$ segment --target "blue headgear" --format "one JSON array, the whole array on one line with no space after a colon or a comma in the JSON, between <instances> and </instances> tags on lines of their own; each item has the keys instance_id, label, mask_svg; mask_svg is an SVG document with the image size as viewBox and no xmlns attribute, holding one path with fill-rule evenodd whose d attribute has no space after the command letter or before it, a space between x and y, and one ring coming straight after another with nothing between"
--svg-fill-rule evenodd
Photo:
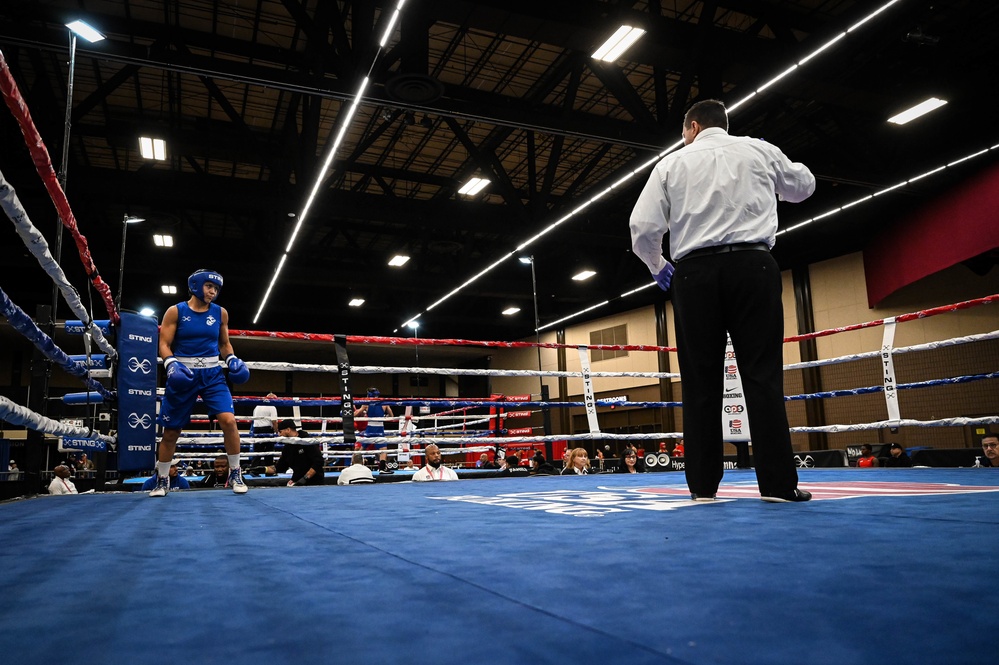
<instances>
[{"instance_id":1,"label":"blue headgear","mask_svg":"<svg viewBox=\"0 0 999 665\"><path fill-rule=\"evenodd\" d=\"M209 282L215 285L220 293L223 284L223 280L222 276L213 270L205 269L199 269L189 276L188 280L189 292L204 303L204 293L203 288L205 284Z\"/></svg>"},{"instance_id":2,"label":"blue headgear","mask_svg":"<svg viewBox=\"0 0 999 665\"><path fill-rule=\"evenodd\" d=\"M368 389L367 394L368 397L376 397L380 396L380 391L376 388L373 387Z\"/></svg>"}]
</instances>

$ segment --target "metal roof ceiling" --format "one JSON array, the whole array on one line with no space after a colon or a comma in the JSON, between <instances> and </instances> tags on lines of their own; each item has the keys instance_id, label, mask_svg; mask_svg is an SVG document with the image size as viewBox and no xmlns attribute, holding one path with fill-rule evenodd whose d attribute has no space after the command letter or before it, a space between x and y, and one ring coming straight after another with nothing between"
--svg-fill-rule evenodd
<instances>
[{"instance_id":1,"label":"metal roof ceiling","mask_svg":"<svg viewBox=\"0 0 999 665\"><path fill-rule=\"evenodd\" d=\"M77 45L67 194L105 280L116 289L123 216L146 217L128 231L123 307L163 309L178 298L160 295L161 283L179 286L194 268L211 266L227 278L221 300L236 328L384 335L678 140L682 115L691 102L712 96L733 104L874 10L882 2L745 0L653 2L482 0L407 0L392 38L379 54L378 42L395 2L304 0L63 1L7 0L0 6L0 45L57 165L67 98L68 20L83 17L109 36L105 42ZM743 106L732 117L731 132L764 137L817 173L818 191L806 204L779 207L783 228L999 142L985 94L996 84L998 6L992 2L902 0ZM644 171L533 244L541 325L609 299L592 317L644 305L664 296L654 288L623 300L620 294L652 280L629 246L628 215L645 177ZM868 237L996 161L995 151L778 238L775 254L784 269L862 249ZM513 339L534 335L531 269L509 260L421 318L420 336ZM0 167L50 241L56 224L15 123L5 111L0 114ZM260 320L251 323L354 93L371 68L371 81ZM50 288L12 234L0 244L4 269L0 287L25 309L48 301ZM649 32L615 64L595 62L590 53L621 23L640 25ZM888 126L886 118L931 94L950 101L943 109L903 127ZM166 139L168 160L148 163L137 152L140 133ZM469 199L456 191L475 174L492 180L485 192ZM87 280L67 248L62 262L81 289ZM173 233L174 250L154 249L152 234ZM402 269L386 266L396 252L413 257ZM598 274L582 284L569 279L583 267ZM363 308L346 307L353 296L366 299ZM508 305L522 308L514 317L499 314Z\"/></svg>"}]
</instances>

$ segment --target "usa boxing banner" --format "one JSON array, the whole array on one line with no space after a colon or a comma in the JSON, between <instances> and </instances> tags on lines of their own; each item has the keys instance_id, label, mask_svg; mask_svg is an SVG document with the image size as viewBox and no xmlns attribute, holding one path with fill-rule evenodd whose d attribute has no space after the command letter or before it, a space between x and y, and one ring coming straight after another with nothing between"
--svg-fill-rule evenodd
<instances>
[{"instance_id":1,"label":"usa boxing banner","mask_svg":"<svg viewBox=\"0 0 999 665\"><path fill-rule=\"evenodd\" d=\"M122 312L118 343L119 365L117 369L118 401L118 466L120 472L152 469L155 462L158 327L156 319L129 312Z\"/></svg>"},{"instance_id":2,"label":"usa boxing banner","mask_svg":"<svg viewBox=\"0 0 999 665\"><path fill-rule=\"evenodd\" d=\"M722 407L722 428L724 440L734 442L748 442L750 438L750 432L748 424L748 413L741 379L731 338L727 337L724 372L724 389Z\"/></svg>"}]
</instances>

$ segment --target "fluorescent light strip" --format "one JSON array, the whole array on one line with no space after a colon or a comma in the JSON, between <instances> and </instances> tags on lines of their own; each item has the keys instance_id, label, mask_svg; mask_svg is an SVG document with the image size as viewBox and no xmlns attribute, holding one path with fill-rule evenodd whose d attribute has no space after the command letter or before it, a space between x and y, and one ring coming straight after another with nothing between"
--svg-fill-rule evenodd
<instances>
[{"instance_id":1,"label":"fluorescent light strip","mask_svg":"<svg viewBox=\"0 0 999 665\"><path fill-rule=\"evenodd\" d=\"M487 268L467 280L462 284L446 294L428 307L426 311L430 311L482 277L509 258L524 250L600 198L594 197L517 246L515 250L497 261ZM899 0L892 0L849 30L830 40L780 75L763 86L768 86L792 72L804 62L813 58L819 53L825 50L845 36L847 32L855 29L892 5L896 4ZM601 196L624 183L632 177L644 173L646 169L656 163L663 157L682 146L682 140L659 153L659 155L632 171L631 176L626 176L615 183L614 187L608 188ZM728 107L730 115L738 107L757 95L762 86L734 105ZM589 310L588 309L572 316L577 316Z\"/></svg>"},{"instance_id":2,"label":"fluorescent light strip","mask_svg":"<svg viewBox=\"0 0 999 665\"><path fill-rule=\"evenodd\" d=\"M932 97L888 119L887 122L899 125L905 124L937 109L947 104L947 100L942 100L935 97Z\"/></svg>"},{"instance_id":3,"label":"fluorescent light strip","mask_svg":"<svg viewBox=\"0 0 999 665\"><path fill-rule=\"evenodd\" d=\"M761 86L757 88L757 93L761 92L787 76L792 73L798 68L799 64L794 64L786 70L775 77L766 83Z\"/></svg>"},{"instance_id":4,"label":"fluorescent light strip","mask_svg":"<svg viewBox=\"0 0 999 665\"><path fill-rule=\"evenodd\" d=\"M536 329L540 331L581 315L603 306L609 304L609 299L602 302L558 320L552 322L538 328Z\"/></svg>"},{"instance_id":5,"label":"fluorescent light strip","mask_svg":"<svg viewBox=\"0 0 999 665\"><path fill-rule=\"evenodd\" d=\"M266 304L278 278L282 270L288 255L284 253L281 258L263 298L256 314L253 319L253 323L256 324Z\"/></svg>"},{"instance_id":6,"label":"fluorescent light strip","mask_svg":"<svg viewBox=\"0 0 999 665\"><path fill-rule=\"evenodd\" d=\"M370 82L371 73L376 65L381 54L387 37L398 18L405 0L399 0L391 20L390 25L372 60L368 75L363 79L343 120L339 131L316 178L314 185L305 203L290 237L280 263L274 274L262 300L253 322L257 322L271 293L288 253L290 253L298 234L304 223L320 188L333 161L337 150L342 140Z\"/></svg>"},{"instance_id":7,"label":"fluorescent light strip","mask_svg":"<svg viewBox=\"0 0 999 665\"><path fill-rule=\"evenodd\" d=\"M887 3L863 19L846 30L848 34L866 23L899 1L900 0L892 0Z\"/></svg>"},{"instance_id":8,"label":"fluorescent light strip","mask_svg":"<svg viewBox=\"0 0 999 665\"><path fill-rule=\"evenodd\" d=\"M626 50L632 46L635 42L645 34L645 30L631 26L623 25L591 55L592 58L606 62L614 62L620 58Z\"/></svg>"},{"instance_id":9,"label":"fluorescent light strip","mask_svg":"<svg viewBox=\"0 0 999 665\"><path fill-rule=\"evenodd\" d=\"M655 281L649 283L626 292L620 295L619 298L623 298L628 297L642 291L657 285Z\"/></svg>"},{"instance_id":10,"label":"fluorescent light strip","mask_svg":"<svg viewBox=\"0 0 999 665\"><path fill-rule=\"evenodd\" d=\"M400 9L397 6L392 15L390 21L379 43L379 47L383 48L386 44L392 33L400 13Z\"/></svg>"}]
</instances>

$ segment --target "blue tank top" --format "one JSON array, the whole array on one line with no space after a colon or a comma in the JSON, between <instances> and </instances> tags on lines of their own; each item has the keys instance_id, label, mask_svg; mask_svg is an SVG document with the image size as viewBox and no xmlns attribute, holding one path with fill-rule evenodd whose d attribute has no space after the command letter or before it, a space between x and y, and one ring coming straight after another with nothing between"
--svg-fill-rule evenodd
<instances>
[{"instance_id":1,"label":"blue tank top","mask_svg":"<svg viewBox=\"0 0 999 665\"><path fill-rule=\"evenodd\" d=\"M384 407L379 403L369 403L367 413L367 417L372 418L380 418L385 416ZM380 436L384 434L384 421L378 421L376 422L369 422L366 429L369 436Z\"/></svg>"},{"instance_id":2,"label":"blue tank top","mask_svg":"<svg viewBox=\"0 0 999 665\"><path fill-rule=\"evenodd\" d=\"M219 337L222 323L221 308L218 304L211 303L207 312L197 312L192 310L185 301L177 304L178 314L177 330L171 349L174 355L182 357L203 357L219 355Z\"/></svg>"}]
</instances>

